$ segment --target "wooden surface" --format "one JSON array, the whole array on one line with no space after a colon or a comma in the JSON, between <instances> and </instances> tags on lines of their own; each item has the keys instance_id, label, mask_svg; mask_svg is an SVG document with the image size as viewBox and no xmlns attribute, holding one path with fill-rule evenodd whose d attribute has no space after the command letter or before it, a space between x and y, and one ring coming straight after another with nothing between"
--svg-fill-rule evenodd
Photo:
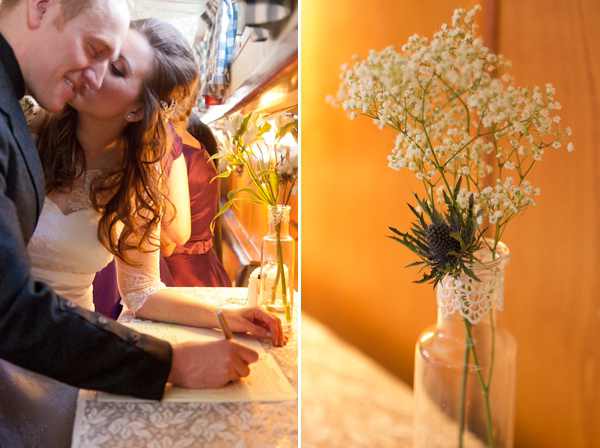
<instances>
[{"instance_id":1,"label":"wooden surface","mask_svg":"<svg viewBox=\"0 0 600 448\"><path fill-rule=\"evenodd\" d=\"M503 1L500 10L498 48L513 64L512 72L519 84L541 85L550 81L557 90L557 99L562 103L561 122L572 127L575 152L551 151L533 174L531 182L543 189L537 207L510 226L505 239L512 251L506 287L507 307L505 322L520 342L517 413L517 439L519 446L570 447L600 447L600 299L599 290L600 246L598 227L600 193L598 152L600 107L600 3L595 0L531 1Z\"/></svg>"},{"instance_id":2,"label":"wooden surface","mask_svg":"<svg viewBox=\"0 0 600 448\"><path fill-rule=\"evenodd\" d=\"M555 85L561 106L562 124L572 126L575 151L549 150L529 180L543 190L536 207L512 222L503 239L511 249L511 263L507 266L504 323L513 332L519 343L515 447L600 447L600 398L598 389L600 358L600 297L597 293L600 246L597 235L600 185L596 171L600 166L597 155L600 83L600 3L594 0L509 1L482 3L496 9L495 45L513 64L512 72L518 85ZM388 225L407 229L412 218L406 205L411 199L411 189L419 191L420 186L409 172L395 172L387 167L387 157L393 147L395 134L389 130L379 131L367 118L348 119L343 111L326 104L325 96L336 93L341 65L357 54L364 58L370 49L379 50L390 44L402 45L414 33L430 36L444 23L449 23L455 7L470 8L472 2L457 0L432 2L375 0L367 4L354 0L303 0L301 24L301 108L302 292L304 309L410 384L413 373L414 344L421 330L435 321L435 298L430 286L412 284L417 270L403 267L414 260L406 249L386 238Z\"/></svg>"}]
</instances>

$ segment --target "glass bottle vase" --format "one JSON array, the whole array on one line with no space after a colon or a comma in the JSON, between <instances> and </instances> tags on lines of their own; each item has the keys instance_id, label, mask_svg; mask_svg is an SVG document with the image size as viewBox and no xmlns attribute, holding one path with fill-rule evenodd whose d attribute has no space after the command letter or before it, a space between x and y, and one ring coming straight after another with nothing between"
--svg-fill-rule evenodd
<instances>
[{"instance_id":1,"label":"glass bottle vase","mask_svg":"<svg viewBox=\"0 0 600 448\"><path fill-rule=\"evenodd\" d=\"M269 229L268 234L263 237L261 252L260 289L260 302L267 310L279 315L284 328L290 328L292 320L294 297L295 259L295 241L289 234L290 206L277 205L268 207L268 223Z\"/></svg>"},{"instance_id":2,"label":"glass bottle vase","mask_svg":"<svg viewBox=\"0 0 600 448\"><path fill-rule=\"evenodd\" d=\"M499 242L493 258L491 251L485 246L474 255L479 261L470 266L480 282L464 275L458 278L446 277L437 285L438 316L436 325L429 327L420 335L415 352L414 399L414 424L413 439L415 448L455 447L460 448L488 447L509 448L513 446L516 379L517 343L512 334L501 325L500 316L503 306L504 282L504 269L509 259L509 249Z\"/></svg>"}]
</instances>

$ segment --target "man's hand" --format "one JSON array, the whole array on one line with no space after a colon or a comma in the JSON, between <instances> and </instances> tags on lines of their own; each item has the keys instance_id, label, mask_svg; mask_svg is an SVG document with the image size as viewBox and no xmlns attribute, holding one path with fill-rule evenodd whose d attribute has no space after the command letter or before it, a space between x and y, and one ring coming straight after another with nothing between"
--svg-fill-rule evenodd
<instances>
[{"instance_id":1,"label":"man's hand","mask_svg":"<svg viewBox=\"0 0 600 448\"><path fill-rule=\"evenodd\" d=\"M201 389L208 388L221 388L231 381L235 381L249 374L249 364L258 361L258 354L253 350L230 340L222 340L215 342L198 343L190 342L173 345L173 353L171 371L167 381L181 387Z\"/></svg>"},{"instance_id":2,"label":"man's hand","mask_svg":"<svg viewBox=\"0 0 600 448\"><path fill-rule=\"evenodd\" d=\"M287 336L284 335L280 319L276 316L259 307L248 307L250 308L232 309L222 309L231 330L234 332L249 332L258 337L271 339L276 346L284 346L287 342Z\"/></svg>"}]
</instances>

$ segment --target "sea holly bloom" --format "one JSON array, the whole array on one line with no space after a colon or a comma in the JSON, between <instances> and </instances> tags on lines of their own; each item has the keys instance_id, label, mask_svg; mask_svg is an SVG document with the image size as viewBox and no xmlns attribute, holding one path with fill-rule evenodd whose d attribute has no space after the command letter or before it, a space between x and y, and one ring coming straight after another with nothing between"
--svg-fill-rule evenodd
<instances>
[{"instance_id":1,"label":"sea holly bloom","mask_svg":"<svg viewBox=\"0 0 600 448\"><path fill-rule=\"evenodd\" d=\"M450 233L455 232L460 229L451 229L449 225L443 221L433 221L427 228L425 234L432 256L432 261L437 266L442 267L454 264L456 256L452 254L460 252L460 245L459 241L452 237Z\"/></svg>"}]
</instances>

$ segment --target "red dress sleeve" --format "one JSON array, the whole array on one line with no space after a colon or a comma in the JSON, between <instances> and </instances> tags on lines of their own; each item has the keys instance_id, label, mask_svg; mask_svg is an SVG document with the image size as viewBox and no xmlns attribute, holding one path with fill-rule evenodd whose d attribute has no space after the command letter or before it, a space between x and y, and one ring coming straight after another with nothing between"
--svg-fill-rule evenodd
<instances>
[{"instance_id":1,"label":"red dress sleeve","mask_svg":"<svg viewBox=\"0 0 600 448\"><path fill-rule=\"evenodd\" d=\"M170 172L173 162L183 154L183 143L181 138L177 134L172 126L169 122L169 130L171 134L172 138L172 145L169 151L165 155L163 161L164 171L166 176L168 176Z\"/></svg>"}]
</instances>

